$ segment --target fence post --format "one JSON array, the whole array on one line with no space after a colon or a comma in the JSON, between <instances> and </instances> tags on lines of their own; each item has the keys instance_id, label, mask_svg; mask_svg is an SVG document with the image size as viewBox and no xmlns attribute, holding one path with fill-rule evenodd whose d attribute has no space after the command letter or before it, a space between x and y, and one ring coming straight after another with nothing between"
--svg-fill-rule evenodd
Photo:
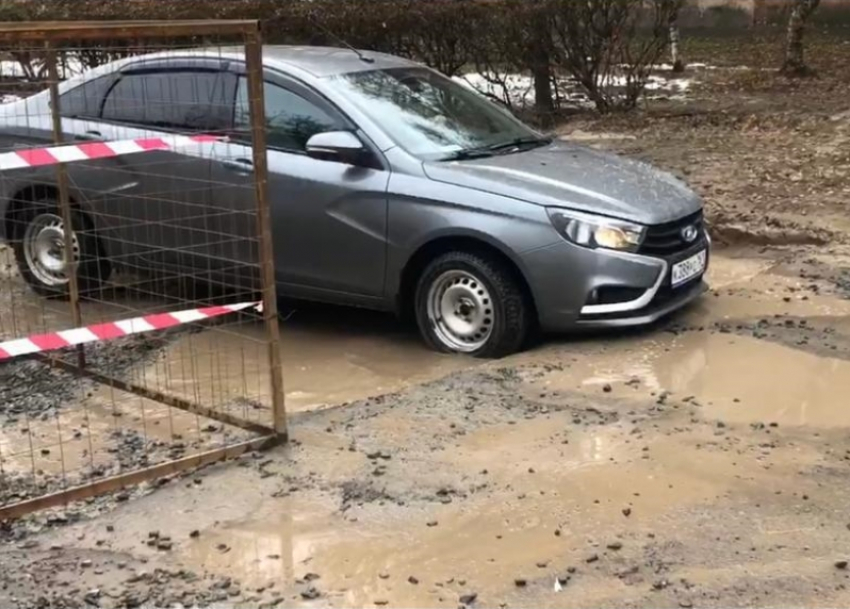
<instances>
[{"instance_id":1,"label":"fence post","mask_svg":"<svg viewBox=\"0 0 850 609\"><path fill-rule=\"evenodd\" d=\"M74 234L67 168L64 163L58 163L56 167L56 176L60 213L62 219L64 236L64 254L66 267L69 279L69 302L75 327L83 326L80 304L79 282L77 274L78 266L74 254L73 242ZM50 106L53 140L56 145L64 144L59 91L59 80L56 48L48 41L46 47L46 64L49 83ZM84 347L80 345L76 347L78 367L82 370L86 365Z\"/></svg>"},{"instance_id":2,"label":"fence post","mask_svg":"<svg viewBox=\"0 0 850 609\"><path fill-rule=\"evenodd\" d=\"M257 224L263 300L263 313L266 330L271 381L274 430L282 440L287 440L287 427L277 303L276 284L270 210L267 196L268 180L267 145L263 77L262 37L259 22L255 31L247 35L245 49L252 135L255 194L257 210Z\"/></svg>"}]
</instances>

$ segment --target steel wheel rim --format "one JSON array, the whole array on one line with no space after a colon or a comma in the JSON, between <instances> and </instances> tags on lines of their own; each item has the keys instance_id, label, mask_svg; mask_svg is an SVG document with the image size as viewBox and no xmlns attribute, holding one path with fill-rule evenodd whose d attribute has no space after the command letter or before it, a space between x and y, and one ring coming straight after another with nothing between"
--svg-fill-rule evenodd
<instances>
[{"instance_id":1,"label":"steel wheel rim","mask_svg":"<svg viewBox=\"0 0 850 609\"><path fill-rule=\"evenodd\" d=\"M68 265L65 259L65 241L66 235L62 218L52 212L39 215L31 221L27 227L23 240L23 246L26 262L30 271L39 282L50 287L62 287L69 283ZM72 249L74 258L77 262L80 257L80 249L77 237L72 233Z\"/></svg>"},{"instance_id":2,"label":"steel wheel rim","mask_svg":"<svg viewBox=\"0 0 850 609\"><path fill-rule=\"evenodd\" d=\"M481 280L469 272L458 270L452 270L444 273L431 283L427 297L427 313L429 321L439 341L448 348L460 352L468 353L476 351L485 345L492 334L495 320L495 310L490 292Z\"/></svg>"}]
</instances>

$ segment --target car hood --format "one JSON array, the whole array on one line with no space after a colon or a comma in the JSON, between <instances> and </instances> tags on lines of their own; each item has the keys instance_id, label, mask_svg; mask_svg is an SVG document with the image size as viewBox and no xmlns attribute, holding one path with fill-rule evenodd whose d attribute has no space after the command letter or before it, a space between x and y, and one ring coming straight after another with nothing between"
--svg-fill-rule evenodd
<instances>
[{"instance_id":1,"label":"car hood","mask_svg":"<svg viewBox=\"0 0 850 609\"><path fill-rule=\"evenodd\" d=\"M641 162L559 141L546 146L526 151L473 160L433 162L425 163L424 168L429 178L433 180L505 196L544 206L559 206L651 225L675 220L699 210L702 204L698 196L683 183L669 174Z\"/></svg>"}]
</instances>

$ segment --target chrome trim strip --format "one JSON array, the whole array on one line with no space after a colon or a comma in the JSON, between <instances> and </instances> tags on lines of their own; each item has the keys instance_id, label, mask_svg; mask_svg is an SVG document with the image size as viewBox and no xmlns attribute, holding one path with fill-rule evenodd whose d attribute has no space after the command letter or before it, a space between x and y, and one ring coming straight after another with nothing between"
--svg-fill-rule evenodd
<instances>
[{"instance_id":1,"label":"chrome trim strip","mask_svg":"<svg viewBox=\"0 0 850 609\"><path fill-rule=\"evenodd\" d=\"M660 262L661 268L658 277L654 285L650 288L646 290L642 296L635 300L619 303L595 305L585 305L580 312L581 315L596 315L625 312L638 310L648 305L654 298L661 286L666 276L669 266L667 262L663 260L632 254L629 257L637 258L643 261L649 260ZM622 252L617 254L624 255Z\"/></svg>"}]
</instances>

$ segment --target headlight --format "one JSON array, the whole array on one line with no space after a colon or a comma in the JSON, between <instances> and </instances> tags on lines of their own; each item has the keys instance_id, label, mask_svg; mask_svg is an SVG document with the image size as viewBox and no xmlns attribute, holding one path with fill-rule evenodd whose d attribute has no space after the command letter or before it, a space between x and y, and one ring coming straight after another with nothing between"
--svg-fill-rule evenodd
<instances>
[{"instance_id":1,"label":"headlight","mask_svg":"<svg viewBox=\"0 0 850 609\"><path fill-rule=\"evenodd\" d=\"M636 251L642 242L645 231L644 227L626 222L571 211L559 208L547 208L547 212L554 227L561 235L571 242L581 246L592 248L603 248L624 251Z\"/></svg>"}]
</instances>

